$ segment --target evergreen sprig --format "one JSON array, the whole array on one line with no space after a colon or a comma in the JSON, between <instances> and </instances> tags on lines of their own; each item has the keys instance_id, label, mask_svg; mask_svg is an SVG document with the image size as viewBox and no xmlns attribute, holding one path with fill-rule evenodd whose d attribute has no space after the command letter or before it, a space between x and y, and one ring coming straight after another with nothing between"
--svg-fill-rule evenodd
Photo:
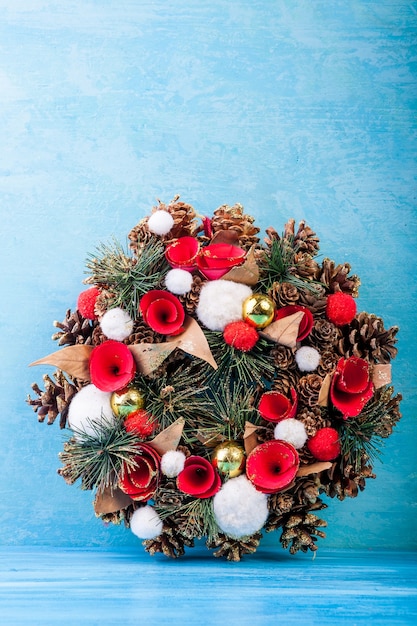
<instances>
[{"instance_id":1,"label":"evergreen sprig","mask_svg":"<svg viewBox=\"0 0 417 626\"><path fill-rule=\"evenodd\" d=\"M112 306L124 308L133 318L136 318L140 297L152 289L158 288L169 267L165 258L163 245L159 240L152 241L145 247L141 248L137 257L133 258L124 249L121 243L114 239L112 244L101 243L96 250L96 254L91 254L87 257L86 266L93 284L108 289L113 295Z\"/></svg>"},{"instance_id":2,"label":"evergreen sprig","mask_svg":"<svg viewBox=\"0 0 417 626\"><path fill-rule=\"evenodd\" d=\"M318 290L319 283L310 279L304 279L298 274L303 268L304 264L304 260L296 260L296 255L298 251L298 245L294 243L294 237L284 237L274 238L269 248L265 250L265 253L260 264L261 275L260 280L260 285L266 292L273 288L274 283L288 283L300 289L306 289L313 292Z\"/></svg>"},{"instance_id":3,"label":"evergreen sprig","mask_svg":"<svg viewBox=\"0 0 417 626\"><path fill-rule=\"evenodd\" d=\"M162 520L173 519L177 525L179 520L182 520L181 528L180 532L187 537L199 538L206 537L211 540L218 536L219 530L214 516L212 498L188 498L180 504L155 504L155 509ZM163 491L168 492L162 487L158 491L159 496Z\"/></svg>"}]
</instances>

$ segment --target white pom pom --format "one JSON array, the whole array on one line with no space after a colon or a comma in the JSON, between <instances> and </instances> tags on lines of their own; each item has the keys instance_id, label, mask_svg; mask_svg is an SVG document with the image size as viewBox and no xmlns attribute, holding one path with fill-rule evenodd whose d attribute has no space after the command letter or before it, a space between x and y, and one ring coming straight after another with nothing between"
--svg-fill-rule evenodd
<instances>
[{"instance_id":1,"label":"white pom pom","mask_svg":"<svg viewBox=\"0 0 417 626\"><path fill-rule=\"evenodd\" d=\"M276 425L274 431L274 435L275 439L283 440L293 445L297 449L302 448L307 440L308 437L304 425L301 421L291 418L283 420Z\"/></svg>"},{"instance_id":2,"label":"white pom pom","mask_svg":"<svg viewBox=\"0 0 417 626\"><path fill-rule=\"evenodd\" d=\"M161 458L161 462L160 467L163 474L170 478L175 477L183 470L185 461L186 459L185 454L180 451L172 450L168 450Z\"/></svg>"},{"instance_id":3,"label":"white pom pom","mask_svg":"<svg viewBox=\"0 0 417 626\"><path fill-rule=\"evenodd\" d=\"M302 371L310 372L315 370L318 366L320 362L321 357L319 352L315 348L307 346L303 346L297 350L295 354L295 359L299 369Z\"/></svg>"},{"instance_id":4,"label":"white pom pom","mask_svg":"<svg viewBox=\"0 0 417 626\"><path fill-rule=\"evenodd\" d=\"M106 312L101 319L100 323L103 334L110 339L122 341L132 333L133 327L133 321L127 312L118 307Z\"/></svg>"},{"instance_id":5,"label":"white pom pom","mask_svg":"<svg viewBox=\"0 0 417 626\"><path fill-rule=\"evenodd\" d=\"M148 219L148 227L151 232L155 234L160 236L168 234L172 228L174 224L174 220L171 214L164 210L156 210Z\"/></svg>"},{"instance_id":6,"label":"white pom pom","mask_svg":"<svg viewBox=\"0 0 417 626\"><path fill-rule=\"evenodd\" d=\"M103 424L110 424L114 423L116 419L112 411L110 401L111 393L102 391L97 388L92 383L80 389L72 399L69 406L68 417L68 424L71 429L83 432L93 437L97 433L93 425L99 426Z\"/></svg>"},{"instance_id":7,"label":"white pom pom","mask_svg":"<svg viewBox=\"0 0 417 626\"><path fill-rule=\"evenodd\" d=\"M229 281L220 279L205 283L200 291L199 302L196 311L198 319L209 329L215 331L223 331L226 325L232 322L237 321L242 319L242 307L244 300L252 294L252 290L247 285L236 283Z\"/></svg>"},{"instance_id":8,"label":"white pom pom","mask_svg":"<svg viewBox=\"0 0 417 626\"><path fill-rule=\"evenodd\" d=\"M182 295L190 291L192 286L193 278L191 273L185 270L181 269L171 269L166 275L165 280L165 284L168 290L173 293L177 295Z\"/></svg>"},{"instance_id":9,"label":"white pom pom","mask_svg":"<svg viewBox=\"0 0 417 626\"><path fill-rule=\"evenodd\" d=\"M130 527L132 532L140 539L152 539L161 534L163 525L162 521L154 508L149 505L145 505L134 512L130 520Z\"/></svg>"},{"instance_id":10,"label":"white pom pom","mask_svg":"<svg viewBox=\"0 0 417 626\"><path fill-rule=\"evenodd\" d=\"M267 495L257 491L244 474L225 482L221 489L213 498L213 509L216 521L220 529L229 536L235 538L239 538L251 535L261 529L265 522L268 516Z\"/></svg>"}]
</instances>

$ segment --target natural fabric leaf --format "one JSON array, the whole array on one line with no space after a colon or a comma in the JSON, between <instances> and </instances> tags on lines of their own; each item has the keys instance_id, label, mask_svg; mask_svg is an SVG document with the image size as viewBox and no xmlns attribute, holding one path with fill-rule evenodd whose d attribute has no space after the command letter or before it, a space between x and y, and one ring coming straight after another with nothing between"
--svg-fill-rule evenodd
<instances>
[{"instance_id":1,"label":"natural fabric leaf","mask_svg":"<svg viewBox=\"0 0 417 626\"><path fill-rule=\"evenodd\" d=\"M293 314L275 321L273 322L263 330L261 334L284 346L291 348L295 348L299 331L299 327L304 314L301 310Z\"/></svg>"},{"instance_id":2,"label":"natural fabric leaf","mask_svg":"<svg viewBox=\"0 0 417 626\"><path fill-rule=\"evenodd\" d=\"M94 348L88 345L81 344L79 345L69 346L31 363L29 366L42 365L51 365L57 367L72 377L85 381L90 381L89 361L91 353Z\"/></svg>"}]
</instances>

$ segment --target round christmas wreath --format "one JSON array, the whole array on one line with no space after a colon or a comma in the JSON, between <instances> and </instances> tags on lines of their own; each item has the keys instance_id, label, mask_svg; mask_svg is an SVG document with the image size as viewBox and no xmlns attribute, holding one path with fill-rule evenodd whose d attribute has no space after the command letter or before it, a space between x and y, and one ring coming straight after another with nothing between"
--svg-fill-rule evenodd
<instances>
[{"instance_id":1,"label":"round christmas wreath","mask_svg":"<svg viewBox=\"0 0 417 626\"><path fill-rule=\"evenodd\" d=\"M327 258L318 263L319 238L303 220L296 229L293 218L286 223L281 234L269 227L262 242L253 218L239 204L219 207L211 217L199 217L193 207L176 198L169 204L160 203L129 232L126 247L115 240L101 245L86 258L87 284L62 323L55 322L58 350L34 363L56 366L53 376L44 375L44 390L34 383L35 397L26 399L42 421L52 424L60 413L60 426L72 430L59 455L63 465L58 471L68 484L79 482L82 489L95 490L94 511L105 523L126 524L149 552L178 558L201 537L215 554L237 562L244 554L255 552L264 532L280 530L280 543L291 552L314 550L326 524L316 513L327 506L319 496L356 497L368 478L374 478L373 466L382 444L400 418L400 397L392 388L390 362L395 356L397 327L386 329L381 318L355 309L360 281L347 263L338 264Z\"/></svg>"}]
</instances>

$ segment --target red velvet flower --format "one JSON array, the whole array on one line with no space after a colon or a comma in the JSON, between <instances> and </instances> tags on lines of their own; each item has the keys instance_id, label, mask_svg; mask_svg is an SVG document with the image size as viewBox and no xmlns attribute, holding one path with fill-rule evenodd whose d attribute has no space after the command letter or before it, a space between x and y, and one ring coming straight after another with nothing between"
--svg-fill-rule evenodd
<instances>
[{"instance_id":1,"label":"red velvet flower","mask_svg":"<svg viewBox=\"0 0 417 626\"><path fill-rule=\"evenodd\" d=\"M183 329L182 326L184 322L185 316L184 310L181 303L177 297L171 293L163 290L151 290L142 297L140 301L140 307L144 320L152 329L161 334L168 335L175 335L181 333Z\"/></svg>"},{"instance_id":2,"label":"red velvet flower","mask_svg":"<svg viewBox=\"0 0 417 626\"><path fill-rule=\"evenodd\" d=\"M261 397L258 407L258 409L261 415L265 420L276 423L288 418L292 418L296 415L298 401L297 394L293 387L291 390L291 401L282 393L275 391L269 391L264 393Z\"/></svg>"},{"instance_id":3,"label":"red velvet flower","mask_svg":"<svg viewBox=\"0 0 417 626\"><path fill-rule=\"evenodd\" d=\"M281 319L289 316L300 311L304 313L298 331L297 341L301 341L308 336L312 329L314 321L313 316L310 310L300 305L288 305L277 310L275 314L275 320Z\"/></svg>"},{"instance_id":4,"label":"red velvet flower","mask_svg":"<svg viewBox=\"0 0 417 626\"><path fill-rule=\"evenodd\" d=\"M311 453L317 460L324 461L330 461L339 456L341 449L338 432L333 428L329 427L325 427L318 430L314 436L308 441L307 446Z\"/></svg>"},{"instance_id":5,"label":"red velvet flower","mask_svg":"<svg viewBox=\"0 0 417 626\"><path fill-rule=\"evenodd\" d=\"M333 323L338 326L342 326L350 323L354 318L356 314L356 304L354 298L349 294L342 292L337 292L328 296L326 306L326 317Z\"/></svg>"},{"instance_id":6,"label":"red velvet flower","mask_svg":"<svg viewBox=\"0 0 417 626\"><path fill-rule=\"evenodd\" d=\"M347 359L341 358L338 363L337 367L332 379L330 390L330 397L333 404L343 415L343 419L359 415L366 403L373 397L374 387L370 378L369 365L367 361L358 357L352 356Z\"/></svg>"},{"instance_id":7,"label":"red velvet flower","mask_svg":"<svg viewBox=\"0 0 417 626\"><path fill-rule=\"evenodd\" d=\"M241 319L240 321L232 322L226 325L223 332L223 336L226 343L227 344L243 352L250 351L256 344L259 338L259 334L255 328Z\"/></svg>"},{"instance_id":8,"label":"red velvet flower","mask_svg":"<svg viewBox=\"0 0 417 626\"><path fill-rule=\"evenodd\" d=\"M144 443L137 444L138 454L134 457L135 467L130 467L125 464L122 469L119 479L119 486L122 491L130 496L133 500L146 501L153 497L157 487L160 463L160 456L152 447Z\"/></svg>"},{"instance_id":9,"label":"red velvet flower","mask_svg":"<svg viewBox=\"0 0 417 626\"><path fill-rule=\"evenodd\" d=\"M210 280L215 280L219 279L229 271L233 267L243 263L246 253L244 249L227 243L213 243L201 249L199 256L197 258L197 267L204 277Z\"/></svg>"},{"instance_id":10,"label":"red velvet flower","mask_svg":"<svg viewBox=\"0 0 417 626\"><path fill-rule=\"evenodd\" d=\"M177 486L180 491L199 498L208 498L213 496L221 488L221 480L219 475L214 468L211 462L204 458L199 456L191 456L185 460L184 469L177 475Z\"/></svg>"},{"instance_id":11,"label":"red velvet flower","mask_svg":"<svg viewBox=\"0 0 417 626\"><path fill-rule=\"evenodd\" d=\"M154 416L144 409L137 409L129 414L124 421L124 427L127 432L134 432L141 438L145 438L153 434L157 426Z\"/></svg>"},{"instance_id":12,"label":"red velvet flower","mask_svg":"<svg viewBox=\"0 0 417 626\"><path fill-rule=\"evenodd\" d=\"M113 340L108 340L92 349L89 365L91 382L99 389L106 392L112 392L121 389L131 382L135 374L136 369L134 360L132 354L126 345L120 342Z\"/></svg>"},{"instance_id":13,"label":"red velvet flower","mask_svg":"<svg viewBox=\"0 0 417 626\"><path fill-rule=\"evenodd\" d=\"M93 320L97 319L97 315L95 313L95 306L97 298L100 294L100 290L96 287L92 287L80 293L77 300L77 308L83 317L87 319Z\"/></svg>"},{"instance_id":14,"label":"red velvet flower","mask_svg":"<svg viewBox=\"0 0 417 626\"><path fill-rule=\"evenodd\" d=\"M297 473L299 465L299 457L297 451L290 443L280 440L271 440L257 446L247 457L246 468L246 473L248 478L257 490L267 494L281 491L290 485Z\"/></svg>"},{"instance_id":15,"label":"red velvet flower","mask_svg":"<svg viewBox=\"0 0 417 626\"><path fill-rule=\"evenodd\" d=\"M179 238L169 245L167 247L165 251L165 255L168 262L172 268L177 268L192 271L196 266L196 259L199 251L200 245L196 238L189 236Z\"/></svg>"}]
</instances>

